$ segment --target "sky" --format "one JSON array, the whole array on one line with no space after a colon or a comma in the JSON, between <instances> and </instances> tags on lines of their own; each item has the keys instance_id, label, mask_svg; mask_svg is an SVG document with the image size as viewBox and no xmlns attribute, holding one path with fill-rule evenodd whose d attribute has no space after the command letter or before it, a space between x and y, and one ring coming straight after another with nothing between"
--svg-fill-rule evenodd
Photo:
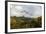
<instances>
[{"instance_id":1,"label":"sky","mask_svg":"<svg viewBox=\"0 0 46 34\"><path fill-rule=\"evenodd\" d=\"M12 4L14 5L11 4L10 7L11 5L10 10L10 16L14 16L19 17L23 16L26 17L31 17L34 16L32 17L37 16L42 16L42 7L41 6L31 5L16 5Z\"/></svg>"}]
</instances>

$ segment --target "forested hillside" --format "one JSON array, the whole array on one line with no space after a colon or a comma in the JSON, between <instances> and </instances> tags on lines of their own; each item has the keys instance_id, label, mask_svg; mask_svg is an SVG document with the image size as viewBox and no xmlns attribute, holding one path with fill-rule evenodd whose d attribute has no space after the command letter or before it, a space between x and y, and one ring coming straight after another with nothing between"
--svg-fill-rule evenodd
<instances>
[{"instance_id":1,"label":"forested hillside","mask_svg":"<svg viewBox=\"0 0 46 34\"><path fill-rule=\"evenodd\" d=\"M11 15L10 20L10 25L11 29L15 29L26 28L37 28L41 27L42 23L42 17L41 16L36 18L30 18L26 17L22 16L24 17L18 17L14 16L12 17Z\"/></svg>"}]
</instances>

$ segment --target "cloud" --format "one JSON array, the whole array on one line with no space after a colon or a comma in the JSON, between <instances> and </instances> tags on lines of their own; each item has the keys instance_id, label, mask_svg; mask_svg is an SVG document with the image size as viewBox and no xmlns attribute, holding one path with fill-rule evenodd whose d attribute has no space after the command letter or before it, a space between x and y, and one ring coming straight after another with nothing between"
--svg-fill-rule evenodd
<instances>
[{"instance_id":1,"label":"cloud","mask_svg":"<svg viewBox=\"0 0 46 34\"><path fill-rule=\"evenodd\" d=\"M16 6L11 8L11 14L10 12L11 16L22 16L23 15L22 11L23 13L23 8L20 6Z\"/></svg>"},{"instance_id":2,"label":"cloud","mask_svg":"<svg viewBox=\"0 0 46 34\"><path fill-rule=\"evenodd\" d=\"M23 16L27 17L36 16L42 16L42 7L40 6L28 5L13 5L11 6L15 6L11 8L11 14L10 12L11 16L17 16L18 17Z\"/></svg>"}]
</instances>

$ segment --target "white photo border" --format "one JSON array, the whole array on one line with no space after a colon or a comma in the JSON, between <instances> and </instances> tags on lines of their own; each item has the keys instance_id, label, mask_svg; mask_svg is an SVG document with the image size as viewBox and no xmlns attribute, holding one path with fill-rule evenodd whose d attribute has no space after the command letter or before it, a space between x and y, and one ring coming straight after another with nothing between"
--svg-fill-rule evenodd
<instances>
[{"instance_id":1,"label":"white photo border","mask_svg":"<svg viewBox=\"0 0 46 34\"><path fill-rule=\"evenodd\" d=\"M5 9L6 10L5 13L6 14L5 17L7 14L7 18L5 19L6 22L6 19L7 19L7 23L5 22L6 26L5 24L5 30L6 34L8 32L16 32L14 33L18 32L16 33L21 32L19 33L24 32L34 32L37 31L35 32L40 31L45 31L45 22L44 24L45 18L45 11L44 7L45 9L44 5L46 5L44 3L40 3L34 2L35 3L31 2L30 3L28 2L24 3L26 2L21 2L19 3L15 1L16 2L10 2L12 1L8 2L7 0L5 7L6 5L7 10ZM42 19L42 28L34 28L22 29L10 29L10 4L20 4L31 5L38 5L42 6L42 16L43 14Z\"/></svg>"}]
</instances>

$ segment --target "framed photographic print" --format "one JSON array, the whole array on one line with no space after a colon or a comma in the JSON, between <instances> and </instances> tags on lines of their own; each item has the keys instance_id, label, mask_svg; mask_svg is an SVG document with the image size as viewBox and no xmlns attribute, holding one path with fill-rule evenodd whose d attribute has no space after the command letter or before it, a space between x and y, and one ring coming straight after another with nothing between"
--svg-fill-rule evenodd
<instances>
[{"instance_id":1,"label":"framed photographic print","mask_svg":"<svg viewBox=\"0 0 46 34\"><path fill-rule=\"evenodd\" d=\"M5 4L5 33L7 33L11 32L9 33L13 32L17 33L28 32L36 32L45 31L45 3L37 2L28 2L24 1L26 2L22 1L6 1Z\"/></svg>"}]
</instances>

